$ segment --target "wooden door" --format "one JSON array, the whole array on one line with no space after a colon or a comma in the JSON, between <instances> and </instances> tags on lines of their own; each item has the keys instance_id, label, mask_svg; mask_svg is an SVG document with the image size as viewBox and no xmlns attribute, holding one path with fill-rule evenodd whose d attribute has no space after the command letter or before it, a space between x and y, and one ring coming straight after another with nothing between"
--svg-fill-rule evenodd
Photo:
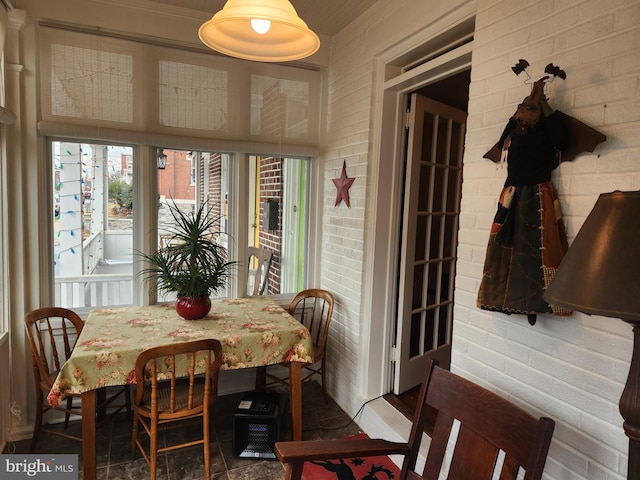
<instances>
[{"instance_id":1,"label":"wooden door","mask_svg":"<svg viewBox=\"0 0 640 480\"><path fill-rule=\"evenodd\" d=\"M467 113L414 93L411 97L411 108L407 123L408 137L399 286L398 322L395 357L394 393L399 394L421 383L427 358L436 358L442 367L449 368L454 300L454 285L462 176L462 165L466 119Z\"/></svg>"}]
</instances>

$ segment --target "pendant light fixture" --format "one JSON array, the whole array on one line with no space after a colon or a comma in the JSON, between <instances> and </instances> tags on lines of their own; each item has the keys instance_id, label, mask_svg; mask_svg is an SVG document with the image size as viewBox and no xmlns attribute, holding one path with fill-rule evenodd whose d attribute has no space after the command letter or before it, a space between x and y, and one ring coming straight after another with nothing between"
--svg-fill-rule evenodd
<instances>
[{"instance_id":1,"label":"pendant light fixture","mask_svg":"<svg viewBox=\"0 0 640 480\"><path fill-rule=\"evenodd\" d=\"M201 41L211 49L235 57L248 60L270 62L282 62L296 60L310 56L318 50L320 41L318 37L297 14L294 8L288 0L228 0L223 8L200 27L198 34Z\"/></svg>"}]
</instances>

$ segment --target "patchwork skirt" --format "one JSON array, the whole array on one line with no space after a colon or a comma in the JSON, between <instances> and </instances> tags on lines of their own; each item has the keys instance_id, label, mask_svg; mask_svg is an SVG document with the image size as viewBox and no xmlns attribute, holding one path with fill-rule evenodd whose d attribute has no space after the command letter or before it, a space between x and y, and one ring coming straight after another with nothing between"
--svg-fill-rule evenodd
<instances>
[{"instance_id":1,"label":"patchwork skirt","mask_svg":"<svg viewBox=\"0 0 640 480\"><path fill-rule=\"evenodd\" d=\"M534 323L536 314L570 315L572 311L549 304L542 298L544 291L552 279L567 249L567 243L560 205L554 188L550 181L536 185L504 187L499 197L498 208L491 229L486 255L482 279L477 298L478 308L512 314L524 314L529 316L530 323Z\"/></svg>"}]
</instances>

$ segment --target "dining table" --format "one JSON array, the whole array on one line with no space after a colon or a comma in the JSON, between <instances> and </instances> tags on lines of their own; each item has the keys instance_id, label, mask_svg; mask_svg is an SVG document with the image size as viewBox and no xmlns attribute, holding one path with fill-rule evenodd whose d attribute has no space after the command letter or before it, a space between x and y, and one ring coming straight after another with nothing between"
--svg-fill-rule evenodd
<instances>
[{"instance_id":1,"label":"dining table","mask_svg":"<svg viewBox=\"0 0 640 480\"><path fill-rule=\"evenodd\" d=\"M178 315L173 304L95 309L90 311L70 357L61 369L48 396L49 405L55 406L70 393L81 393L84 480L96 479L96 424L97 392L104 387L135 384L134 366L137 357L143 350L160 345L214 337L221 342L223 350L222 369L227 370L250 368L288 362L290 378L290 408L293 440L302 440L302 400L301 369L304 364L313 362L313 344L307 329L271 298L264 296L212 300L212 308L207 316L199 320L185 320Z\"/></svg>"}]
</instances>

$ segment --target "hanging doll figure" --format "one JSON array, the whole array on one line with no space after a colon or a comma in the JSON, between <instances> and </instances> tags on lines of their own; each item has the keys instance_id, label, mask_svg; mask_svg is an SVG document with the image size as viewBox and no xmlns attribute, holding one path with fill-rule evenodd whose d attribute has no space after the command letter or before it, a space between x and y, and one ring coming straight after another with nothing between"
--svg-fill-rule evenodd
<instances>
[{"instance_id":1,"label":"hanging doll figure","mask_svg":"<svg viewBox=\"0 0 640 480\"><path fill-rule=\"evenodd\" d=\"M605 139L603 135L578 121L550 108L544 93L546 76L534 83L530 95L525 98L509 121L499 141L485 156L496 162L507 162L507 178L499 197L497 210L490 232L482 279L478 294L477 303L479 308L511 314L526 314L530 325L535 324L537 314L571 315L571 311L549 304L542 299L543 292L552 279L568 247L561 210L556 191L551 182L552 171L558 166L560 161L571 160L575 154L593 147ZM584 137L576 143L575 134L581 135L588 130L587 141L593 143L594 134L600 140L591 147L585 145Z\"/></svg>"}]
</instances>

